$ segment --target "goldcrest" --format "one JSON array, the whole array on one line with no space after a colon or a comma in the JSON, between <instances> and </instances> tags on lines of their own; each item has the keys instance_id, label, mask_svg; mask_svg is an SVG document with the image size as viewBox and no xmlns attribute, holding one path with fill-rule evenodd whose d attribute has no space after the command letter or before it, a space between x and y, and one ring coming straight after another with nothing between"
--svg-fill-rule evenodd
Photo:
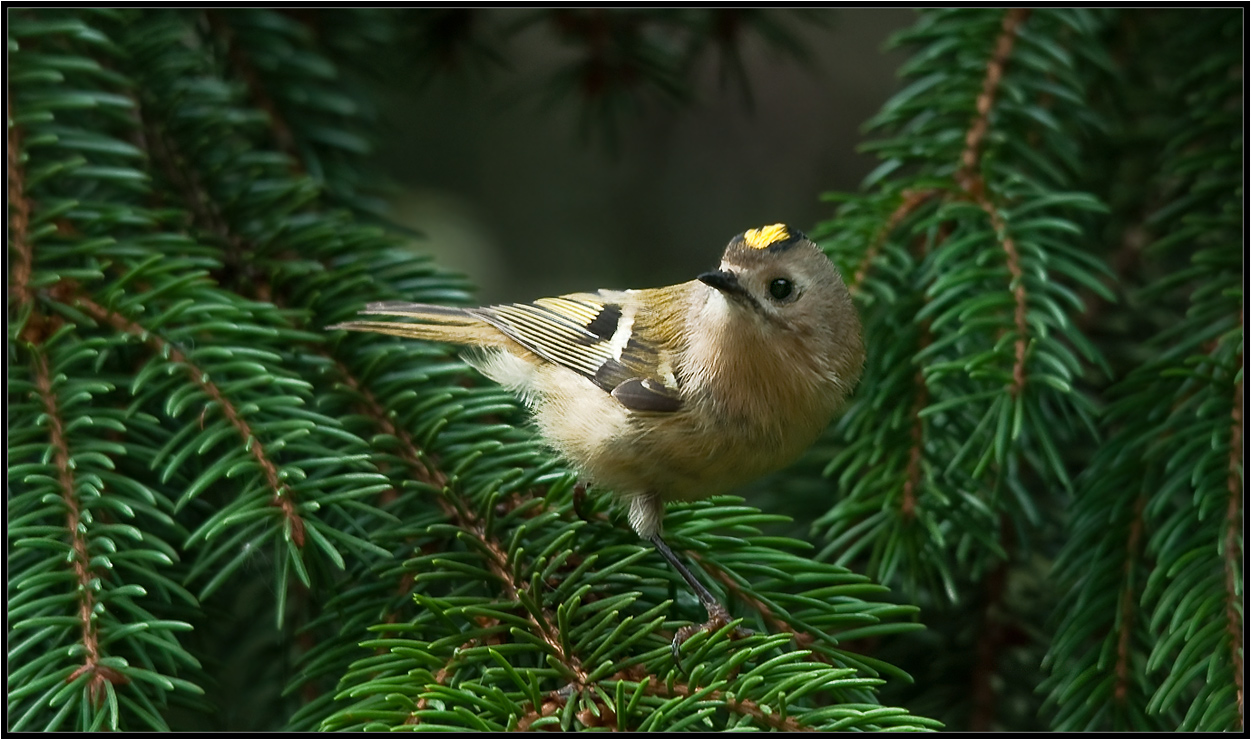
<instances>
[{"instance_id":1,"label":"goldcrest","mask_svg":"<svg viewBox=\"0 0 1251 740\"><path fill-rule=\"evenodd\" d=\"M727 612L669 550L660 535L665 503L703 498L726 491L794 461L814 441L844 403L860 377L864 356L859 318L846 285L828 258L801 232L780 223L739 234L726 247L719 267L691 281L662 288L570 294L527 303L464 308L396 302L371 303L363 313L406 317L421 322L353 321L329 327L376 332L467 346L466 362L519 396L533 412L542 438L594 484L611 490L628 503L630 524L674 565L700 597L712 621L728 619Z\"/></svg>"}]
</instances>

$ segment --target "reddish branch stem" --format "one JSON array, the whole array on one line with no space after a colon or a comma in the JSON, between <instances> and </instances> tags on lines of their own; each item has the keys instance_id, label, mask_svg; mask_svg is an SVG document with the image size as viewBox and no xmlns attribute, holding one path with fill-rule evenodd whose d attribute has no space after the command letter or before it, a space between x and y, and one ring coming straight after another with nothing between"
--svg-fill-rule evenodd
<instances>
[{"instance_id":1,"label":"reddish branch stem","mask_svg":"<svg viewBox=\"0 0 1251 740\"><path fill-rule=\"evenodd\" d=\"M395 425L376 398L356 380L346 366L336 362L341 378L358 396L365 411L385 433L400 441L400 457L419 480L441 489L447 488L447 477L439 470L426 465L421 452L407 431ZM493 537L489 535L480 519L469 509L452 503L445 497L440 496L437 500L439 506L462 530L475 536L490 556L487 560L488 569L504 584L506 599L516 601L526 584L518 584L513 580L512 569L506 549ZM553 617L544 609L537 616L526 609L527 616L539 636L551 647L576 678L574 683L579 690L587 685L588 675L576 655L569 655L561 643Z\"/></svg>"},{"instance_id":2,"label":"reddish branch stem","mask_svg":"<svg viewBox=\"0 0 1251 740\"><path fill-rule=\"evenodd\" d=\"M1010 282L1015 303L1014 318L1016 337L1014 344L1014 360L1011 390L1013 397L1019 396L1024 387L1027 344L1027 295L1025 290L1020 259L1014 240L1008 235L1004 221L999 213L988 200L983 199L978 203L988 214L992 225L1006 254L1006 263L1011 277Z\"/></svg>"},{"instance_id":3,"label":"reddish branch stem","mask_svg":"<svg viewBox=\"0 0 1251 740\"><path fill-rule=\"evenodd\" d=\"M776 708L767 713L762 706L753 700L729 697L723 692L715 690L706 694L708 699L724 702L729 711L750 716L774 729L782 731L812 731L812 728L803 726L793 717L780 718ZM654 677L648 679L648 694L665 697L689 697L699 690L682 683L674 683L672 689L665 683Z\"/></svg>"},{"instance_id":4,"label":"reddish branch stem","mask_svg":"<svg viewBox=\"0 0 1251 740\"><path fill-rule=\"evenodd\" d=\"M977 116L966 134L964 151L961 156L961 165L956 175L957 184L975 198L985 197L984 181L980 173L980 159L981 149L989 129L989 115L996 98L1006 64L1015 42L1017 29L1029 17L1029 9L1015 8L1005 14L1000 35L997 39L983 82L982 90L976 101Z\"/></svg>"},{"instance_id":5,"label":"reddish branch stem","mask_svg":"<svg viewBox=\"0 0 1251 740\"><path fill-rule=\"evenodd\" d=\"M83 648L83 663L66 678L69 684L84 674L89 674L87 685L88 697L99 708L105 699L104 684L125 684L129 679L100 662L100 646L94 617L97 605L93 583L97 579L91 568L86 535L81 528L82 518L66 433L61 417L46 357L36 346L32 351L32 372L35 384L44 406L48 422L49 444L66 513L66 527L73 555L72 566L79 596L77 613ZM11 98L7 109L9 120L7 166L11 248L14 255L11 278L12 300L19 309L34 302L34 293L30 286L33 269L33 252L29 237L31 206L25 192L25 180L21 160L21 131L12 121L14 116ZM33 345L39 342L38 327L45 322L36 314L22 332L22 338Z\"/></svg>"},{"instance_id":6,"label":"reddish branch stem","mask_svg":"<svg viewBox=\"0 0 1251 740\"><path fill-rule=\"evenodd\" d=\"M1025 359L1027 347L1027 297L1024 287L1020 257L1014 241L1008 234L1003 219L987 195L985 181L980 171L981 152L989 127L989 116L994 104L1008 59L1014 45L1018 28L1026 19L1031 11L1018 8L1006 13L976 104L977 115L967 133L960 166L955 176L956 182L988 216L1004 251L1015 303L1014 318L1016 333L1011 391L1013 397L1018 396L1025 385Z\"/></svg>"},{"instance_id":7,"label":"reddish branch stem","mask_svg":"<svg viewBox=\"0 0 1251 740\"><path fill-rule=\"evenodd\" d=\"M174 363L182 364L186 369L191 380L218 406L242 439L249 445L248 449L260 467L273 494L269 503L281 509L290 526L293 540L297 546L303 548L305 541L305 529L289 487L281 482L277 467L266 453L262 443L236 409L214 384L205 379L205 373L197 367L177 348L122 315L101 306L83 294L76 294L69 299L98 321L109 324L120 331L136 336Z\"/></svg>"},{"instance_id":8,"label":"reddish branch stem","mask_svg":"<svg viewBox=\"0 0 1251 740\"><path fill-rule=\"evenodd\" d=\"M737 600L745 603L757 612L773 630L792 633L792 638L798 647L808 649L816 642L816 638L807 632L797 630L776 614L767 604L743 590L739 585L723 568L705 559L695 552L687 550L686 554L726 588L727 593ZM825 657L813 651L812 656L825 661Z\"/></svg>"},{"instance_id":9,"label":"reddish branch stem","mask_svg":"<svg viewBox=\"0 0 1251 740\"><path fill-rule=\"evenodd\" d=\"M747 604L761 615L770 625L779 630L793 632L797 641L805 634L798 632L794 632L793 628L776 615L768 605L741 589L739 585L726 571L716 564L706 560L696 552L686 551L687 555L708 573L725 586L728 593L734 598Z\"/></svg>"},{"instance_id":10,"label":"reddish branch stem","mask_svg":"<svg viewBox=\"0 0 1251 740\"><path fill-rule=\"evenodd\" d=\"M889 236L905 218L920 206L941 192L931 189L929 190L907 190L903 191L900 203L888 218L886 222L864 255L848 285L848 289L855 294L867 276L872 263L879 253Z\"/></svg>"},{"instance_id":11,"label":"reddish branch stem","mask_svg":"<svg viewBox=\"0 0 1251 740\"><path fill-rule=\"evenodd\" d=\"M28 236L31 207L24 190L25 179L21 163L21 132L17 126L10 123L8 134L7 168L10 217L10 245L14 256L11 268L11 281L12 298L19 307L29 304L34 299L29 285L32 273L33 258ZM7 111L11 123L14 115L11 97Z\"/></svg>"},{"instance_id":12,"label":"reddish branch stem","mask_svg":"<svg viewBox=\"0 0 1251 740\"><path fill-rule=\"evenodd\" d=\"M385 410L368 390L364 389L346 366L336 359L327 355L337 370L341 380L352 389L360 400L359 406L377 425L384 433L400 441L399 453L402 460L417 479L439 489L446 488L447 480L441 471L426 465L407 430L395 425ZM436 503L450 519L459 520L459 512L446 498L441 496L436 498ZM400 595L408 594L414 583L413 574L405 572L398 587ZM383 621L390 623L397 621L395 613L388 613ZM393 490L388 490L384 495L388 497L398 496ZM424 708L424 704L419 703L418 708ZM440 675L449 667L445 666Z\"/></svg>"},{"instance_id":13,"label":"reddish branch stem","mask_svg":"<svg viewBox=\"0 0 1251 740\"><path fill-rule=\"evenodd\" d=\"M779 632L790 632L795 646L809 651L812 658L834 666L829 657L812 649L813 645L818 642L818 638L806 631L798 630L775 613L767 604L746 592L719 566L702 558L699 554L692 552L686 553L707 572L725 587L727 592L733 598L745 603L761 615L770 628Z\"/></svg>"},{"instance_id":14,"label":"reddish branch stem","mask_svg":"<svg viewBox=\"0 0 1251 740\"><path fill-rule=\"evenodd\" d=\"M912 425L910 432L910 446L900 509L905 519L912 519L915 515L919 488L922 478L922 464L924 459L925 421L921 413L928 404L929 400L928 388L922 371L918 369L914 378L916 393L911 411ZM922 323L921 329L922 333L918 343L917 353L919 354L932 344L931 320L927 318ZM937 240L939 245L948 236L949 229L943 227Z\"/></svg>"},{"instance_id":15,"label":"reddish branch stem","mask_svg":"<svg viewBox=\"0 0 1251 740\"><path fill-rule=\"evenodd\" d=\"M80 641L84 648L83 663L67 677L66 683L72 682L84 674L89 674L87 688L89 697L98 707L105 697L104 683L118 684L127 682L125 677L108 667L100 664L100 646L94 617L97 605L93 583L97 578L91 569L86 535L81 528L82 516L69 454L69 446L46 359L40 351L33 351L32 355L34 380L45 409L48 421L49 443L53 453L53 462L57 472L57 478L66 512L66 526L73 554L72 563L79 599L77 614L81 634Z\"/></svg>"},{"instance_id":16,"label":"reddish branch stem","mask_svg":"<svg viewBox=\"0 0 1251 740\"><path fill-rule=\"evenodd\" d=\"M362 386L347 367L335 359L335 365L341 378L359 397L364 410L385 434L396 438L400 443L400 456L419 480L439 489L445 488L448 482L446 476L436 468L432 470L423 460L418 447L406 430L395 425L383 407L372 394ZM437 503L449 517L458 518L462 515L444 497L438 497Z\"/></svg>"},{"instance_id":17,"label":"reddish branch stem","mask_svg":"<svg viewBox=\"0 0 1251 740\"><path fill-rule=\"evenodd\" d=\"M559 638L558 632L553 619L546 609L540 609L540 615L526 610L529 620L538 631L540 636L554 651L575 676L574 684L579 691L587 685L588 675L577 656L567 653ZM512 580L512 572L506 551L495 538L487 535L481 523L474 520L467 529L476 535L492 556L487 566L505 585L507 594L510 600L518 600L524 584L520 586ZM541 598L536 594L535 601ZM461 522L462 528L467 523Z\"/></svg>"},{"instance_id":18,"label":"reddish branch stem","mask_svg":"<svg viewBox=\"0 0 1251 740\"><path fill-rule=\"evenodd\" d=\"M77 577L80 595L79 615L87 665L93 665L99 658L98 646L94 626L91 618L94 608L94 593L90 585L93 578L89 566L90 559L84 534L80 530L81 516L76 496L73 470L70 464L68 447L46 359L40 351L32 353L34 379L48 417L49 442L51 447L62 499L66 508L66 523L74 556L72 567Z\"/></svg>"}]
</instances>

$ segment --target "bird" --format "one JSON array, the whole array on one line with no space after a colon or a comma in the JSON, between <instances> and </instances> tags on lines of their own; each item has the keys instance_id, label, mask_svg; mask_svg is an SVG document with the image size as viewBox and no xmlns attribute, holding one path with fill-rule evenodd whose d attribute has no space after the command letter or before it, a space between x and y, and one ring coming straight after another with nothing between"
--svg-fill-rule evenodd
<instances>
[{"instance_id":1,"label":"bird","mask_svg":"<svg viewBox=\"0 0 1251 740\"><path fill-rule=\"evenodd\" d=\"M532 412L540 437L591 484L613 491L627 506L629 524L679 572L703 605L709 621L679 630L672 645L676 660L680 642L699 631L729 624L729 612L671 550L661 534L666 502L697 500L731 490L797 460L842 409L861 376L865 353L860 321L849 290L833 263L805 233L781 223L741 232L728 242L718 267L683 283L658 288L574 293L532 301L468 308L392 301L369 303L361 314L402 317L419 323L357 319L328 327L455 344L467 348L461 357L481 374L513 392Z\"/></svg>"}]
</instances>

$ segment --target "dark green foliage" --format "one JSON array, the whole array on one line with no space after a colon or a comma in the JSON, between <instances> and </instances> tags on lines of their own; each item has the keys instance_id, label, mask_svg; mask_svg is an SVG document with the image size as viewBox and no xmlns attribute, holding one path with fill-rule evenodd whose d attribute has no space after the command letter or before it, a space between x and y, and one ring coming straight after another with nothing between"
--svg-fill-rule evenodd
<instances>
[{"instance_id":1,"label":"dark green foliage","mask_svg":"<svg viewBox=\"0 0 1251 740\"><path fill-rule=\"evenodd\" d=\"M870 124L885 135L867 146L883 159L861 195L850 196L821 231L863 307L871 353L857 398L833 432L835 451L826 471L843 497L815 526L826 542L822 554L904 588L942 637L914 634L883 644L880 656L911 670L918 683L891 697L954 727L1024 729L1094 730L1236 729L1242 724L1242 469L1241 166L1239 15L1230 12L1120 13L1078 10L986 10L929 11L896 40L917 50L903 71L909 83ZM1144 231L1157 237L1147 252L1124 257ZM1048 650L1045 619L1057 630Z\"/></svg>"},{"instance_id":2,"label":"dark green foliage","mask_svg":"<svg viewBox=\"0 0 1251 740\"><path fill-rule=\"evenodd\" d=\"M351 57L356 33L391 40L390 12L295 16L271 11L24 11L11 15L10 236L14 280L10 305L9 712L11 729L200 730L424 726L677 729L730 727L932 729L937 723L877 703L876 687L908 677L886 663L849 652L838 640L916 630L915 608L878 601L885 589L848 570L801 557L806 543L763 536L758 527L777 519L727 498L674 510L671 534L759 633L734 643L723 632L693 639L683 647L689 676L676 671L667 645L676 628L701 616L676 574L626 528L602 494L587 499L534 439L511 396L477 381L444 347L324 331L372 299L466 302L469 284L403 249L398 239L364 220L374 207L363 181L367 105L345 91L334 58Z\"/></svg>"},{"instance_id":3,"label":"dark green foliage","mask_svg":"<svg viewBox=\"0 0 1251 740\"><path fill-rule=\"evenodd\" d=\"M956 574L980 578L1004 553L1005 541L1035 530L1042 516L1032 487L1065 490L1072 484L1058 449L1090 442L1091 403L1074 385L1097 355L1070 317L1082 308L1075 291L1083 285L1101 288L1102 264L1072 243L1085 213L1103 209L1094 197L1074 190L1084 120L1061 122L1036 101L1042 94L1080 101L1085 92L1072 71L1080 61L1073 52L1057 49L1053 37L1067 38L1069 50L1095 44L1098 22L1084 13L1035 14L1020 20L1009 55L997 60L996 40L1003 31L1003 13L932 13L899 41L927 46L904 70L921 77L892 100L874 123L899 133L872 145L885 162L870 179L873 195L849 202L824 228L831 251L864 304L867 334L897 338L870 354L865 385L838 428L849 445L827 468L847 494L827 516L830 550L846 561L870 547L870 564L883 579L927 584L957 600ZM1035 78L1021 70L1021 59L1056 54ZM982 90L988 65L1007 66L1000 89ZM978 114L978 97L990 104L994 116ZM1047 152L1049 159L1024 154L1031 149ZM1013 127L1013 136L998 132L996 126ZM969 40L957 44L956 26ZM884 418L883 405L899 411Z\"/></svg>"},{"instance_id":4,"label":"dark green foliage","mask_svg":"<svg viewBox=\"0 0 1251 740\"><path fill-rule=\"evenodd\" d=\"M1242 508L1243 259L1241 79L1229 73L1241 64L1237 41L1241 27L1235 14L1207 13L1194 17L1183 34L1181 65L1160 95L1163 110L1180 111L1163 130L1154 185L1162 204L1146 224L1157 237L1147 250L1150 258L1176 266L1131 296L1135 304L1179 309L1151 341L1154 357L1113 386L1105 419L1108 437L1081 481L1073 512L1073 537L1062 552L1057 571L1072 589L1061 603L1058 638L1050 650L1050 700L1056 707L1056 729L1233 730L1241 725L1243 591ZM1079 682L1087 699L1072 695Z\"/></svg>"},{"instance_id":5,"label":"dark green foliage","mask_svg":"<svg viewBox=\"0 0 1251 740\"><path fill-rule=\"evenodd\" d=\"M537 27L556 32L566 54L529 96L575 106L608 139L648 97L684 101L697 64L715 51L726 81L747 87L739 45L750 36L802 62L791 16L763 11L218 10L12 10L9 17L8 712L10 730L768 729L885 730L952 729L1239 730L1243 722L1242 19L1236 11L930 10L896 40L913 50L903 89L871 123L882 164L818 231L860 303L870 352L863 382L844 418L776 487L808 498L832 488L838 503L813 526L814 544L780 534L790 521L727 496L669 508L666 537L754 635L698 634L682 646L680 671L669 653L671 635L704 614L675 571L631 532L605 492L586 493L535 439L514 399L473 375L445 346L324 330L375 299L467 303L471 284L417 256L385 225L368 167L372 85L401 67L418 78L505 68L512 36Z\"/></svg>"}]
</instances>

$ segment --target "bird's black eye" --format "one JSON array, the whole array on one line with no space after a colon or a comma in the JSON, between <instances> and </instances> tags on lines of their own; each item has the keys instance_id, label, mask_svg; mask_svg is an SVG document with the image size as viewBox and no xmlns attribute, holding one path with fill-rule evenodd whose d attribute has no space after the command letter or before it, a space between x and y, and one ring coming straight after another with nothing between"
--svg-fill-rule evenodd
<instances>
[{"instance_id":1,"label":"bird's black eye","mask_svg":"<svg viewBox=\"0 0 1251 740\"><path fill-rule=\"evenodd\" d=\"M789 297L793 291L793 285L790 280L783 278L774 278L769 285L769 291L771 296L776 300L780 301Z\"/></svg>"}]
</instances>

